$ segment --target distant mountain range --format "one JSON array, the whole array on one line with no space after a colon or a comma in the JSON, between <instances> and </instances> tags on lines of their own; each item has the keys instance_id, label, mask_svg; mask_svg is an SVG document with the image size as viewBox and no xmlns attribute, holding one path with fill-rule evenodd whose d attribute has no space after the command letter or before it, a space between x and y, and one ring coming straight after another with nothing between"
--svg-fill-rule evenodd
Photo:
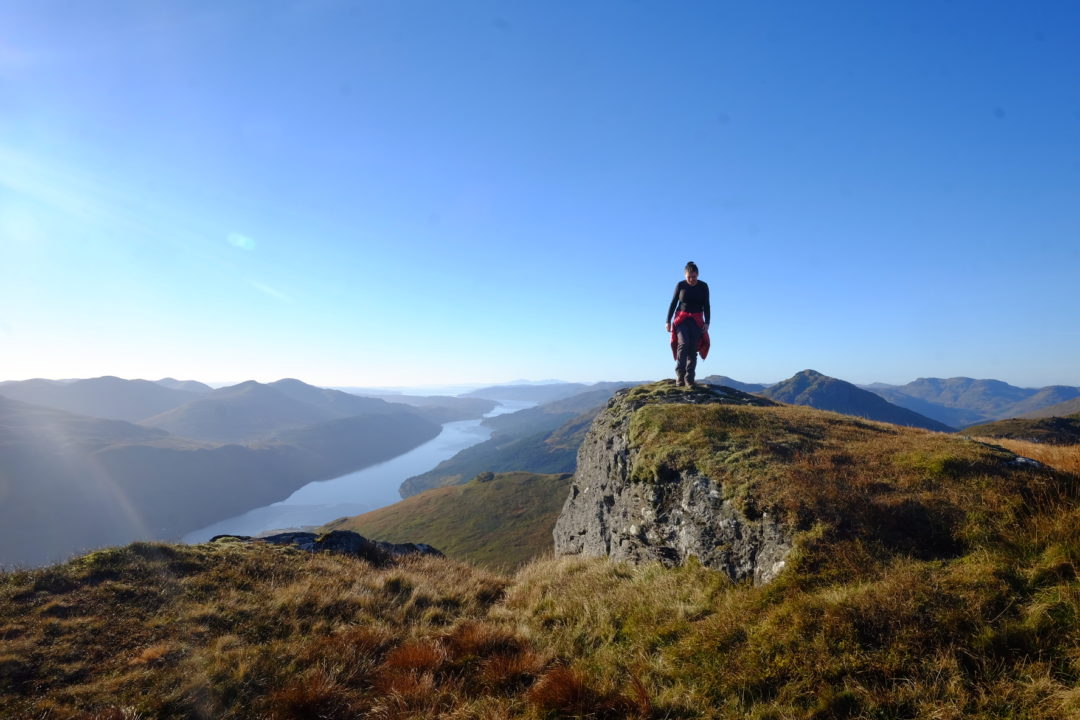
<instances>
[{"instance_id":1,"label":"distant mountain range","mask_svg":"<svg viewBox=\"0 0 1080 720\"><path fill-rule=\"evenodd\" d=\"M1065 417L1074 415L1080 412L1080 398L1075 398L1070 400L1022 414L1020 417L1029 418L1058 417Z\"/></svg>"},{"instance_id":2,"label":"distant mountain range","mask_svg":"<svg viewBox=\"0 0 1080 720\"><path fill-rule=\"evenodd\" d=\"M91 379L76 380L68 382L42 379L0 382L0 394L11 399L98 418L122 420L134 422L162 413L190 402L212 388L198 383L186 383L170 379L157 382L142 380L126 380L115 377L108 376Z\"/></svg>"},{"instance_id":3,"label":"distant mountain range","mask_svg":"<svg viewBox=\"0 0 1080 720\"><path fill-rule=\"evenodd\" d=\"M525 401L543 404L570 397L585 392L611 388L612 390L629 385L639 384L644 381L633 382L601 382L592 384L574 383L562 383L515 385L504 385L482 388L466 393L462 397L475 397L486 398L499 401Z\"/></svg>"},{"instance_id":4,"label":"distant mountain range","mask_svg":"<svg viewBox=\"0 0 1080 720\"><path fill-rule=\"evenodd\" d=\"M952 428L963 428L975 424L1015 417L1033 417L1066 416L1080 411L1080 387L1057 385L1038 388L1022 388L997 380L956 377L947 379L937 378L920 378L904 385L877 383L855 386L881 397L890 403ZM791 379L771 385L758 383L745 383L720 374L702 379L707 383L732 387L746 392L763 394L773 397L770 393L790 392ZM852 407L858 408L868 400L864 398ZM829 408L842 412L842 404ZM865 407L853 414L866 414ZM784 390L779 389L784 385L790 386Z\"/></svg>"},{"instance_id":5,"label":"distant mountain range","mask_svg":"<svg viewBox=\"0 0 1080 720\"><path fill-rule=\"evenodd\" d=\"M878 383L862 387L883 397L893 403L954 427L961 428L976 424L1040 412L1058 404L1080 398L1080 388L1058 385L1039 388L1020 388L998 380L957 377L948 379L932 378L920 378L905 385L897 386ZM1053 410L1054 414L1070 414L1067 407Z\"/></svg>"},{"instance_id":6,"label":"distant mountain range","mask_svg":"<svg viewBox=\"0 0 1080 720\"><path fill-rule=\"evenodd\" d=\"M184 405L141 421L143 425L160 428L176 435L208 442L250 442L265 439L276 433L337 419L370 414L393 415L417 415L416 411L406 406L315 387L292 379L284 379L267 385L251 381L205 393Z\"/></svg>"},{"instance_id":7,"label":"distant mountain range","mask_svg":"<svg viewBox=\"0 0 1080 720\"><path fill-rule=\"evenodd\" d=\"M397 396L381 399L312 386L295 379L284 379L266 384L250 381L214 390L201 383L168 378L155 382L103 377L74 381L42 380L0 382L0 396L33 404L97 418L124 420L165 430L172 434L204 442L231 443L248 443L267 439L276 433L332 420L375 413L390 414L409 414L439 423L480 417L496 406L496 401L474 398Z\"/></svg>"},{"instance_id":8,"label":"distant mountain range","mask_svg":"<svg viewBox=\"0 0 1080 720\"><path fill-rule=\"evenodd\" d=\"M780 402L807 406L904 426L917 427L943 432L953 432L953 428L918 413L891 403L875 393L862 389L848 382L829 377L813 370L804 370L790 378L760 391L761 395Z\"/></svg>"},{"instance_id":9,"label":"distant mountain range","mask_svg":"<svg viewBox=\"0 0 1080 720\"><path fill-rule=\"evenodd\" d=\"M101 378L90 381L34 381L4 384L0 391L0 483L5 495L0 507L0 564L36 564L55 561L77 551L139 539L171 539L223 519L281 500L308 482L335 477L402 454L439 434L441 417L478 417L494 403L481 400L436 399L427 407L412 407L314 387L293 379L264 384L250 382L218 390L183 391L144 381ZM56 404L80 403L96 412L137 414L183 400L183 404L137 423L91 416L11 399L8 394L33 394Z\"/></svg>"}]
</instances>

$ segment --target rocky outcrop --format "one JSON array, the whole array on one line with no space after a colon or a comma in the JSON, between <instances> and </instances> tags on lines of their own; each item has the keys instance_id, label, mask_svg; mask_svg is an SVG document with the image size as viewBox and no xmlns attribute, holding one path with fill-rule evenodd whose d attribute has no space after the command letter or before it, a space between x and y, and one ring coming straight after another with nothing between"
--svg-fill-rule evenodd
<instances>
[{"instance_id":1,"label":"rocky outcrop","mask_svg":"<svg viewBox=\"0 0 1080 720\"><path fill-rule=\"evenodd\" d=\"M633 481L631 474L637 450L630 443L629 428L634 413L648 403L711 403L770 406L775 402L727 387L704 386L686 390L668 381L617 392L593 423L579 451L576 476L554 531L556 555L608 556L614 560L635 563L658 561L672 567L695 557L705 566L727 573L734 581L749 580L756 584L768 583L780 573L793 546L790 530L768 514L748 518L732 501L723 497L722 487L713 479L692 471L670 468L652 482Z\"/></svg>"},{"instance_id":2,"label":"rocky outcrop","mask_svg":"<svg viewBox=\"0 0 1080 720\"><path fill-rule=\"evenodd\" d=\"M376 565L386 565L398 556L416 554L442 556L440 551L428 545L411 543L397 544L370 540L354 532L336 530L320 535L308 532L289 532L255 538L249 536L219 535L212 538L210 542L228 541L261 542L279 545L290 545L309 552L326 552L347 555L364 559Z\"/></svg>"}]
</instances>

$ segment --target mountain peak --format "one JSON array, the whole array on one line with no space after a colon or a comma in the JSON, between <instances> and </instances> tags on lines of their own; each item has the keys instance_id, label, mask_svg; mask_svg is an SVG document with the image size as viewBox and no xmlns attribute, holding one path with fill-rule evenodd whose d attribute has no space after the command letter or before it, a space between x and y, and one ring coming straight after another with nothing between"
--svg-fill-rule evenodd
<instances>
[{"instance_id":1,"label":"mountain peak","mask_svg":"<svg viewBox=\"0 0 1080 720\"><path fill-rule=\"evenodd\" d=\"M762 391L763 395L777 401L822 409L884 422L945 432L952 432L953 428L911 410L892 404L879 395L860 388L846 381L827 376L815 370L807 369Z\"/></svg>"},{"instance_id":2,"label":"mountain peak","mask_svg":"<svg viewBox=\"0 0 1080 720\"><path fill-rule=\"evenodd\" d=\"M269 386L300 387L316 387L295 378L283 378L268 384Z\"/></svg>"}]
</instances>

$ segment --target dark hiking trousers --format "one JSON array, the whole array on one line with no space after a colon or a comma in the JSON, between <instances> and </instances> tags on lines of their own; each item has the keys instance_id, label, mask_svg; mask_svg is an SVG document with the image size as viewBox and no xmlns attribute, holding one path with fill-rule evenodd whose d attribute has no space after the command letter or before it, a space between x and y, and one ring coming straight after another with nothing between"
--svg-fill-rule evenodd
<instances>
[{"instance_id":1,"label":"dark hiking trousers","mask_svg":"<svg viewBox=\"0 0 1080 720\"><path fill-rule=\"evenodd\" d=\"M677 325L676 329L677 341L677 351L676 378L680 381L694 381L698 349L702 334L701 330L693 319L686 319Z\"/></svg>"}]
</instances>

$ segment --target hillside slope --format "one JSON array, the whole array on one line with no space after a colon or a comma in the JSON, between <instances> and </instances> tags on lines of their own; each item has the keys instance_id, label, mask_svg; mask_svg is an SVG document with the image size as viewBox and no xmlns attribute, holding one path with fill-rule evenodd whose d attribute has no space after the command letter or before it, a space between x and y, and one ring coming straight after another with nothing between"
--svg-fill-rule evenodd
<instances>
[{"instance_id":1,"label":"hillside slope","mask_svg":"<svg viewBox=\"0 0 1080 720\"><path fill-rule=\"evenodd\" d=\"M450 558L497 570L512 569L551 551L553 529L570 485L570 474L485 473L464 484L433 489L410 497L399 503L358 516L341 519L327 525L325 530L349 530L384 541L425 543L438 548Z\"/></svg>"},{"instance_id":2,"label":"hillside slope","mask_svg":"<svg viewBox=\"0 0 1080 720\"><path fill-rule=\"evenodd\" d=\"M1080 478L1025 461L1006 451L956 436L883 424L811 409L698 401L713 390L687 391L659 385L637 390L627 420L631 482L645 494L693 474L750 518L774 517L792 532L793 550L782 572L768 584L736 583L692 558L680 564L620 564L604 558L564 557L537 561L512 576L498 576L440 558L412 558L378 566L354 559L224 543L190 547L139 545L99 553L50 569L0 575L0 715L15 717L275 718L554 718L558 717L760 719L911 718L1070 720L1080 714L1080 580ZM604 432L603 415L592 428Z\"/></svg>"},{"instance_id":3,"label":"hillside slope","mask_svg":"<svg viewBox=\"0 0 1080 720\"><path fill-rule=\"evenodd\" d=\"M1029 418L1056 417L1065 417L1080 413L1080 398L1078 398L1042 408L1038 410L1025 413L1020 417Z\"/></svg>"},{"instance_id":4,"label":"hillside slope","mask_svg":"<svg viewBox=\"0 0 1080 720\"><path fill-rule=\"evenodd\" d=\"M965 433L974 436L997 438L1008 438L1032 442L1062 445L1080 444L1080 412L1071 416L1061 417L1054 416L1042 418L1016 418L972 426L965 429Z\"/></svg>"}]
</instances>

